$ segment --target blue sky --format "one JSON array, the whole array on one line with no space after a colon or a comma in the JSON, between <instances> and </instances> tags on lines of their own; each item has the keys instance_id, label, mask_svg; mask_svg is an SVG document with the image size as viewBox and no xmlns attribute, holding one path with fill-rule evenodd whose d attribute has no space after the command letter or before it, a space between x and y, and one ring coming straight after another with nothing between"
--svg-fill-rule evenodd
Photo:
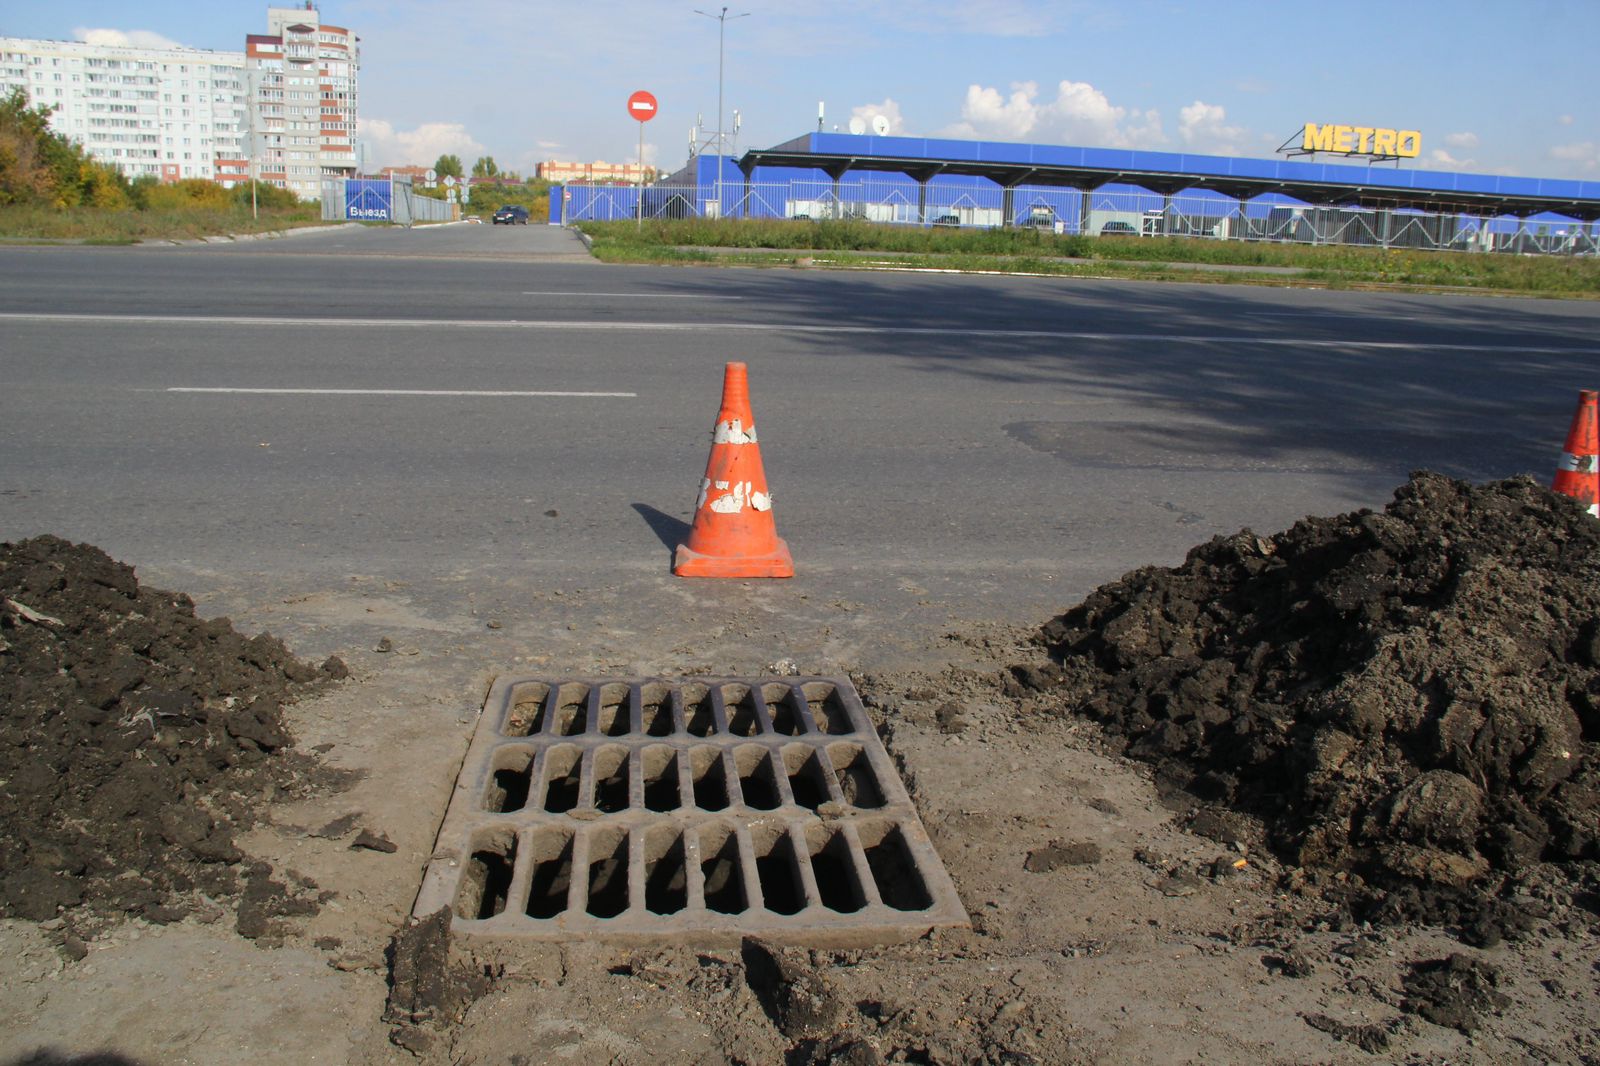
<instances>
[{"instance_id":1,"label":"blue sky","mask_svg":"<svg viewBox=\"0 0 1600 1066\"><path fill-rule=\"evenodd\" d=\"M882 113L896 134L1128 147L1268 157L1306 121L1416 129L1423 133L1421 167L1600 180L1600 0L1406 0L1306 3L1143 0L753 0L730 7L725 44L725 128L740 110L739 149L772 145L816 129L818 101L824 102L828 129ZM698 119L710 136L717 128L718 22L694 11L718 12L722 5L636 0L552 4L514 0L318 0L323 20L352 29L363 39L360 114L372 164L429 163L446 150L530 173L540 159L633 161L640 127L625 113L628 94L643 87L659 97L661 112L645 129L646 160L673 170L683 163ZM241 0L59 0L51 4L6 0L0 4L0 35L80 40L90 30L114 30L200 48L241 50L245 33L264 32L266 3Z\"/></svg>"}]
</instances>

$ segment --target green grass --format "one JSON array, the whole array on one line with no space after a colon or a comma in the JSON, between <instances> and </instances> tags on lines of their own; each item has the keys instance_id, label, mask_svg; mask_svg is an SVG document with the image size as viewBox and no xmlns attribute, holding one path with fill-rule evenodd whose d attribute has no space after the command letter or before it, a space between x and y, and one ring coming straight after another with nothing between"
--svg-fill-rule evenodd
<instances>
[{"instance_id":1,"label":"green grass","mask_svg":"<svg viewBox=\"0 0 1600 1066\"><path fill-rule=\"evenodd\" d=\"M1600 258L1395 250L1348 246L1316 246L1184 238L1098 238L1016 229L981 230L888 225L857 221L723 220L690 219L646 222L583 222L578 227L592 239L595 256L605 262L702 263L860 267L876 265L870 253L892 253L899 267L929 269L977 270L1086 276L1121 276L1199 281L1314 285L1333 287L1456 288L1533 295L1600 299ZM1172 264L1245 268L1225 272L1176 268ZM1290 268L1298 274L1252 271L1251 267Z\"/></svg>"},{"instance_id":2,"label":"green grass","mask_svg":"<svg viewBox=\"0 0 1600 1066\"><path fill-rule=\"evenodd\" d=\"M25 241L72 241L101 245L131 244L148 239L186 239L231 234L270 232L322 223L318 204L303 204L283 211L263 212L255 219L248 209L130 209L113 211L84 207L59 210L43 206L11 205L0 207L0 240Z\"/></svg>"}]
</instances>

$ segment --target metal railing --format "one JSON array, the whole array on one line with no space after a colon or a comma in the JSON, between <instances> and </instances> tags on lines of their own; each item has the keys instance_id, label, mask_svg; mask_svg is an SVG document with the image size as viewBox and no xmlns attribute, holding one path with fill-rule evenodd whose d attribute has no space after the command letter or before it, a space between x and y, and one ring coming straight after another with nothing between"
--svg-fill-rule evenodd
<instances>
[{"instance_id":1,"label":"metal railing","mask_svg":"<svg viewBox=\"0 0 1600 1066\"><path fill-rule=\"evenodd\" d=\"M455 206L446 202L417 194L410 178L402 176L391 179L329 179L322 182L321 210L323 221L379 221L407 225L417 221L428 222L449 221L456 217Z\"/></svg>"},{"instance_id":2,"label":"metal railing","mask_svg":"<svg viewBox=\"0 0 1600 1066\"><path fill-rule=\"evenodd\" d=\"M1031 226L1063 234L1161 236L1418 249L1578 255L1600 255L1600 224L1547 215L1531 219L1461 213L1314 205L1269 195L1243 202L1203 191L1168 197L1134 188L1088 190L1024 185L1007 191L991 183L930 181L923 188L908 180L870 179L837 182L799 179L785 182L722 183L720 199L714 185L569 185L564 188L562 223L636 219L641 194L645 219L726 218L858 220L897 225L978 227Z\"/></svg>"}]
</instances>

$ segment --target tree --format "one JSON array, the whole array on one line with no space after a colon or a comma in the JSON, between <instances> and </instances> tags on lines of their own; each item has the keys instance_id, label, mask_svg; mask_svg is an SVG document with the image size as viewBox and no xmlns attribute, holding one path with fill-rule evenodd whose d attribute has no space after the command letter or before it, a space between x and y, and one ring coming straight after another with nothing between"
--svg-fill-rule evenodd
<instances>
[{"instance_id":1,"label":"tree","mask_svg":"<svg viewBox=\"0 0 1600 1066\"><path fill-rule=\"evenodd\" d=\"M473 178L495 178L501 174L492 156L485 156L480 158L473 164L472 173Z\"/></svg>"},{"instance_id":2,"label":"tree","mask_svg":"<svg viewBox=\"0 0 1600 1066\"><path fill-rule=\"evenodd\" d=\"M454 154L442 154L432 168L441 178L445 176L463 177L465 173L460 157Z\"/></svg>"},{"instance_id":3,"label":"tree","mask_svg":"<svg viewBox=\"0 0 1600 1066\"><path fill-rule=\"evenodd\" d=\"M129 182L117 167L96 161L64 135L50 131L48 121L55 110L45 105L30 108L25 91L18 88L0 98L0 204L42 202L58 208L82 205L106 209L120 209L129 206Z\"/></svg>"}]
</instances>

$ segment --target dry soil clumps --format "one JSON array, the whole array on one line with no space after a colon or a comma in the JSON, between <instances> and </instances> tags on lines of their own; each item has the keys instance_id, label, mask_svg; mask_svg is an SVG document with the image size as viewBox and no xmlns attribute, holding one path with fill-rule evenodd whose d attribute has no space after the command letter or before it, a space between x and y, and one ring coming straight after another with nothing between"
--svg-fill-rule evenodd
<instances>
[{"instance_id":1,"label":"dry soil clumps","mask_svg":"<svg viewBox=\"0 0 1600 1066\"><path fill-rule=\"evenodd\" d=\"M306 784L311 762L287 757L292 742L281 720L280 705L322 680L345 676L344 664L332 658L320 668L298 661L272 636L243 637L226 618L201 620L188 596L141 588L132 569L92 547L45 536L0 546L0 788L0 916L86 923L122 914L169 923L221 897L239 897L241 932L253 936L270 931L273 916L305 909L312 886L301 883L292 893L262 864L245 865L233 838L272 794Z\"/></svg>"},{"instance_id":2,"label":"dry soil clumps","mask_svg":"<svg viewBox=\"0 0 1600 1066\"><path fill-rule=\"evenodd\" d=\"M1600 839L1600 525L1572 502L1522 478L1478 486L1418 473L1383 511L1306 519L1269 538L1246 531L1199 545L1178 568L1141 568L1102 588L1042 629L1052 664L1014 669L1017 688L1042 691L1049 707L1094 716L1137 758L1151 762L1173 795L1192 805L1195 829L1229 832L1239 811L1259 818L1269 846L1294 870L1293 877L1358 920L1454 923L1472 942L1491 943L1552 903L1591 900Z\"/></svg>"}]
</instances>

